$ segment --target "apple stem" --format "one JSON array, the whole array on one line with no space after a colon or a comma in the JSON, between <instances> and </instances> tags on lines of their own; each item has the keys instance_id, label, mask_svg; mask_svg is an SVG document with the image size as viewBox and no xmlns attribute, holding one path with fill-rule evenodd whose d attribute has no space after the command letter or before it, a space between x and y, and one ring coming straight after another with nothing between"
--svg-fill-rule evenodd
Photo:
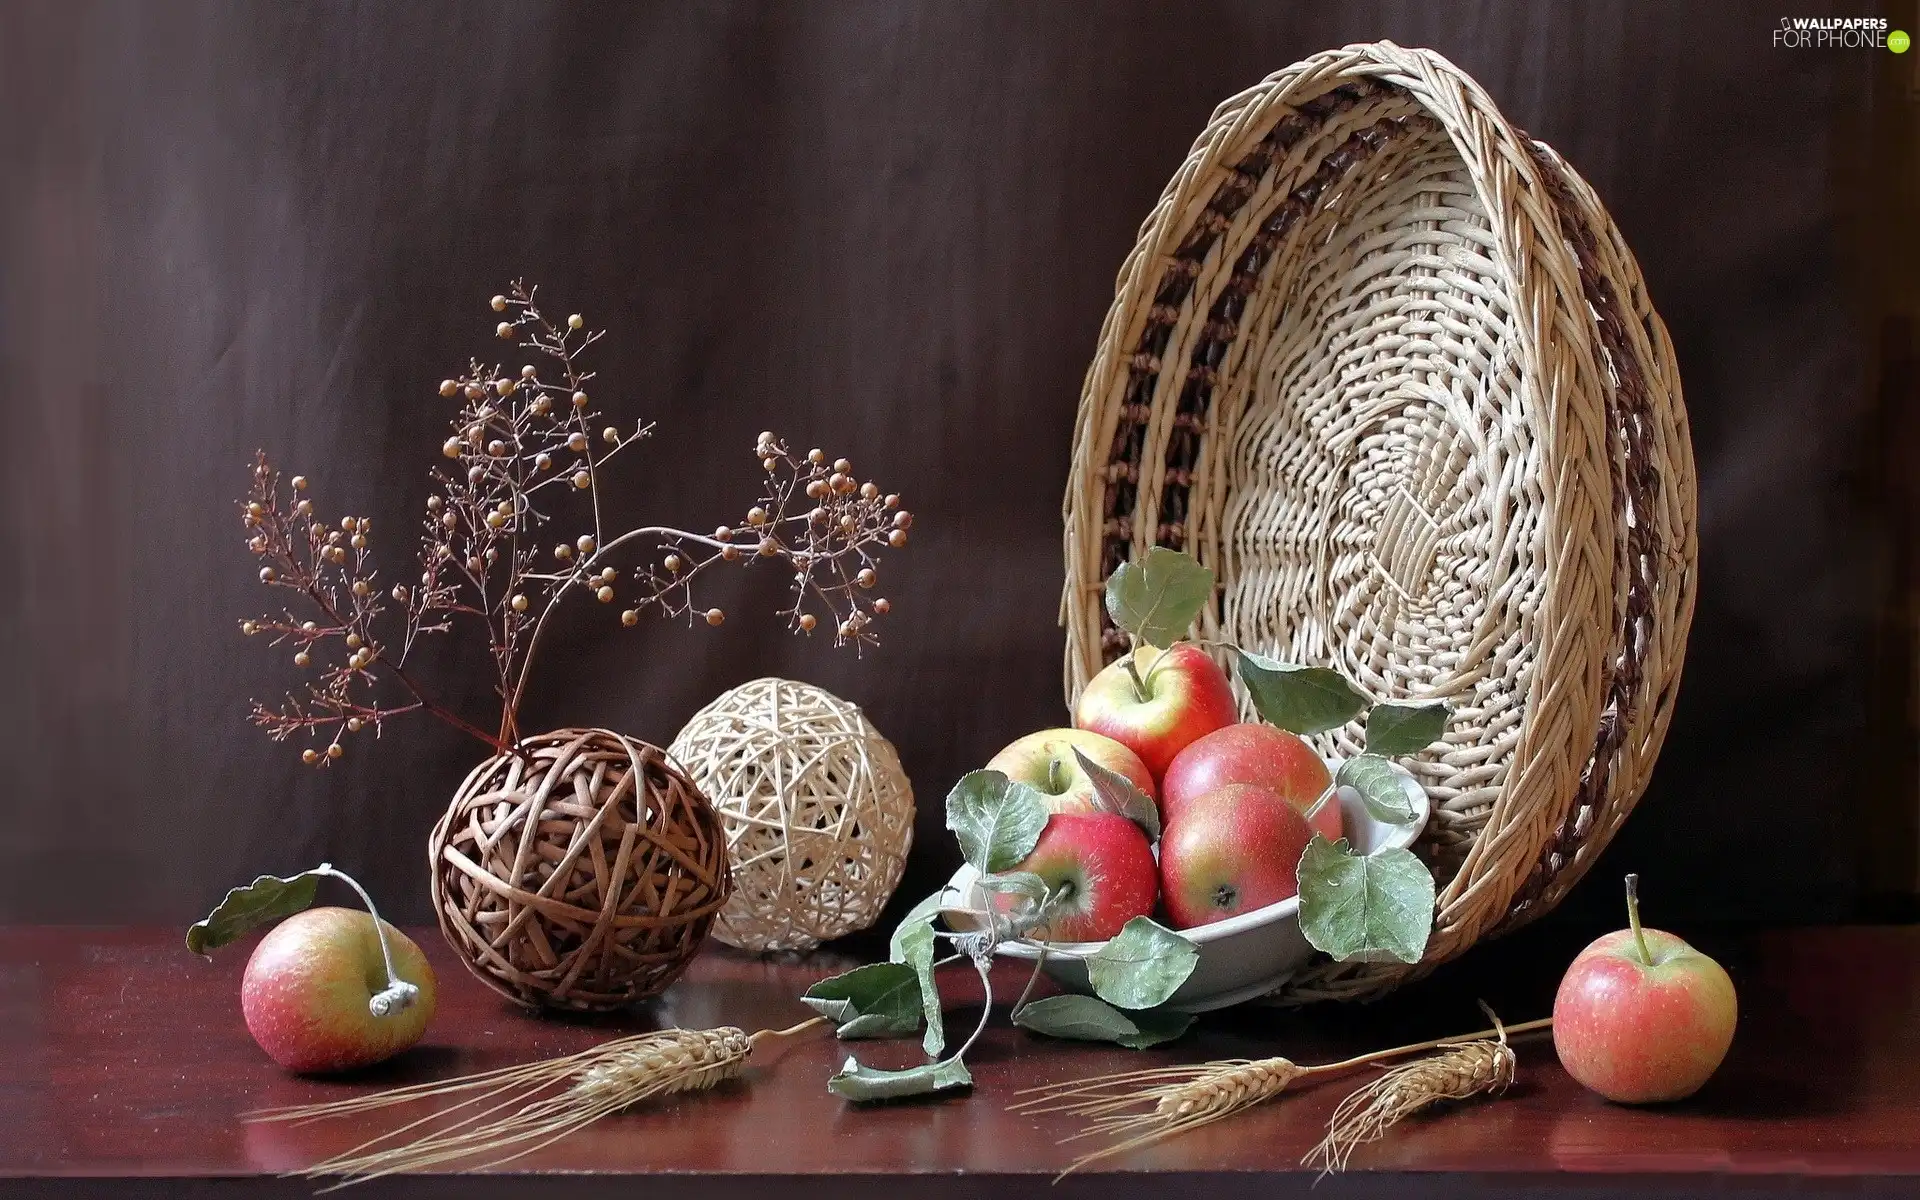
<instances>
[{"instance_id":1,"label":"apple stem","mask_svg":"<svg viewBox=\"0 0 1920 1200\"><path fill-rule=\"evenodd\" d=\"M368 892L350 875L323 862L313 873L343 881L358 894L373 920L375 935L382 955L388 986L369 999L369 1011L376 1017L383 1017L397 1013L411 1006L418 997L418 987L400 978L395 967L384 925Z\"/></svg>"},{"instance_id":2,"label":"apple stem","mask_svg":"<svg viewBox=\"0 0 1920 1200\"><path fill-rule=\"evenodd\" d=\"M1138 701L1145 704L1150 698L1146 688L1146 684L1138 672L1134 662L1134 651L1130 651L1126 657L1121 660L1127 674L1131 679Z\"/></svg>"},{"instance_id":3,"label":"apple stem","mask_svg":"<svg viewBox=\"0 0 1920 1200\"><path fill-rule=\"evenodd\" d=\"M1639 914L1638 891L1638 873L1628 873L1625 878L1626 901L1629 920L1639 955L1644 965L1651 966L1653 962Z\"/></svg>"}]
</instances>

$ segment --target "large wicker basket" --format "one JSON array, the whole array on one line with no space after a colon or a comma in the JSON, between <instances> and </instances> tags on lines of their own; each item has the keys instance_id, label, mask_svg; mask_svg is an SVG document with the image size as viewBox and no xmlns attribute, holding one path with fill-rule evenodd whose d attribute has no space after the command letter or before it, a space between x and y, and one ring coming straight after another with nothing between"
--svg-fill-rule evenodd
<instances>
[{"instance_id":1,"label":"large wicker basket","mask_svg":"<svg viewBox=\"0 0 1920 1200\"><path fill-rule=\"evenodd\" d=\"M1216 570L1222 584L1200 632L1296 661L1337 667L1378 699L1446 698L1457 711L1444 744L1410 762L1436 801L1421 847L1442 885L1435 930L1421 966L1316 964L1275 994L1283 1002L1370 996L1552 906L1592 863L1644 789L1672 710L1696 588L1694 469L1673 351L1632 256L1589 186L1549 148L1513 127L1471 79L1439 55L1381 42L1320 54L1221 104L1146 222L1124 267L1082 395L1065 516L1068 699L1126 644L1102 613L1101 582L1114 566L1157 544L1185 549ZM1357 750L1359 728L1324 735L1326 751Z\"/></svg>"}]
</instances>

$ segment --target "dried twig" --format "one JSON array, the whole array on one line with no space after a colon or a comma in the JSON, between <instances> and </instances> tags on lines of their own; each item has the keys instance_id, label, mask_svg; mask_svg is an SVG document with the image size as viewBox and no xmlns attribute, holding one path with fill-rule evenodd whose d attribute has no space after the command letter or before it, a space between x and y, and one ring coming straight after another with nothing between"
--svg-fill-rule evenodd
<instances>
[{"instance_id":1,"label":"dried twig","mask_svg":"<svg viewBox=\"0 0 1920 1200\"><path fill-rule=\"evenodd\" d=\"M716 563L774 560L791 572L791 603L781 612L794 632L812 633L824 612L839 644L873 642L873 623L891 610L888 599L868 596L877 583L880 550L905 546L913 517L873 482L858 480L851 463L815 449L797 456L772 432L761 433L752 450L764 473L764 492L739 521L718 525L711 535L647 525L608 537L599 501L600 469L622 450L651 436L653 425L611 426L593 408L581 354L604 335L587 331L579 314L551 322L537 306L533 289L517 283L493 300L498 335L548 363L510 371L474 360L461 375L441 381L439 394L460 403L441 451L453 464L434 473L419 545L419 582L385 584L368 549L372 522L349 514L330 524L317 517L306 476L293 476L287 493L265 453L257 454L241 516L264 583L297 592L312 615L297 618L291 609L241 622L243 632L294 645L293 665L319 677L275 706L255 702L251 719L279 741L301 732L327 741L303 751L304 761L322 765L344 754L343 736L409 712L427 711L502 752L519 741L518 714L542 635L561 600L576 590L621 607L622 624L633 626L647 610L719 626L725 613L695 604L693 583ZM491 733L437 703L405 667L419 637L449 631L457 621L478 621L486 629L501 712L497 730ZM584 506L585 532L555 538L558 507L569 502ZM403 697L383 699L382 681L396 685ZM637 552L644 558L638 566L614 565Z\"/></svg>"}]
</instances>

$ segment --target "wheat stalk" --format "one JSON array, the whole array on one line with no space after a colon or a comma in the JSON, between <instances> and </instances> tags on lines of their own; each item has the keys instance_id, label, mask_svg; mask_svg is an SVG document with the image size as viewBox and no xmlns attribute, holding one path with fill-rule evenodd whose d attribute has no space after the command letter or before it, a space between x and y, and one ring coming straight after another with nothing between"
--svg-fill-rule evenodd
<instances>
[{"instance_id":1,"label":"wheat stalk","mask_svg":"<svg viewBox=\"0 0 1920 1200\"><path fill-rule=\"evenodd\" d=\"M308 1177L339 1176L326 1191L394 1174L416 1172L460 1161L466 1171L493 1168L543 1148L596 1121L640 1102L673 1094L708 1089L742 1074L756 1048L803 1032L825 1020L818 1017L785 1030L763 1030L752 1035L733 1027L699 1030L674 1029L621 1038L575 1054L431 1084L415 1085L330 1103L265 1110L242 1115L244 1120L302 1123L435 1099L462 1097L430 1113L296 1173Z\"/></svg>"},{"instance_id":2,"label":"wheat stalk","mask_svg":"<svg viewBox=\"0 0 1920 1200\"><path fill-rule=\"evenodd\" d=\"M1024 1090L1010 1110L1031 1113L1064 1112L1092 1119L1083 1129L1060 1140L1064 1143L1091 1137L1107 1137L1108 1144L1075 1159L1060 1175L1069 1174L1090 1164L1222 1120L1275 1097L1302 1080L1317 1079L1439 1047L1448 1051L1412 1067L1426 1067L1459 1052L1483 1053L1489 1037L1499 1037L1498 1048L1505 1054L1505 1080L1511 1081L1513 1056L1505 1037L1549 1028L1551 1017L1505 1028L1494 1018L1494 1027L1474 1034L1399 1046L1329 1063L1303 1066L1283 1057L1225 1060L1099 1076ZM1428 1086L1453 1081L1455 1071L1429 1073ZM1422 1104L1396 1114L1364 1140L1376 1139L1385 1128ZM1348 1116L1368 1103L1362 1098Z\"/></svg>"},{"instance_id":3,"label":"wheat stalk","mask_svg":"<svg viewBox=\"0 0 1920 1200\"><path fill-rule=\"evenodd\" d=\"M1485 1039L1459 1044L1429 1057L1391 1069L1343 1099L1330 1118L1328 1135L1303 1159L1303 1164L1320 1163L1326 1173L1344 1170L1356 1147L1379 1139L1396 1123L1441 1101L1466 1099L1482 1094L1499 1094L1513 1082L1516 1057L1496 1019L1497 1040Z\"/></svg>"}]
</instances>

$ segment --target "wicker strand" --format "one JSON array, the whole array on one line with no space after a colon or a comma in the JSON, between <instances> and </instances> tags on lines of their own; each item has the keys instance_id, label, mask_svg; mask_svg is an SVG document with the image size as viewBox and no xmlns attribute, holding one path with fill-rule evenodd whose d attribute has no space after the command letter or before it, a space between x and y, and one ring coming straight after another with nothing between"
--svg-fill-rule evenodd
<instances>
[{"instance_id":1,"label":"wicker strand","mask_svg":"<svg viewBox=\"0 0 1920 1200\"><path fill-rule=\"evenodd\" d=\"M659 993L685 970L730 892L725 845L717 816L702 794L656 747L602 729L557 731L524 740L513 755L495 756L469 774L430 838L432 899L442 932L474 973L501 994L524 1005L595 1011L619 1008Z\"/></svg>"},{"instance_id":2,"label":"wicker strand","mask_svg":"<svg viewBox=\"0 0 1920 1200\"><path fill-rule=\"evenodd\" d=\"M809 684L763 677L723 693L686 723L669 752L713 802L720 813L732 865L734 892L716 921L715 936L727 944L756 951L808 950L824 941L870 927L899 883L912 842L915 810L912 789L894 749L858 707Z\"/></svg>"}]
</instances>

